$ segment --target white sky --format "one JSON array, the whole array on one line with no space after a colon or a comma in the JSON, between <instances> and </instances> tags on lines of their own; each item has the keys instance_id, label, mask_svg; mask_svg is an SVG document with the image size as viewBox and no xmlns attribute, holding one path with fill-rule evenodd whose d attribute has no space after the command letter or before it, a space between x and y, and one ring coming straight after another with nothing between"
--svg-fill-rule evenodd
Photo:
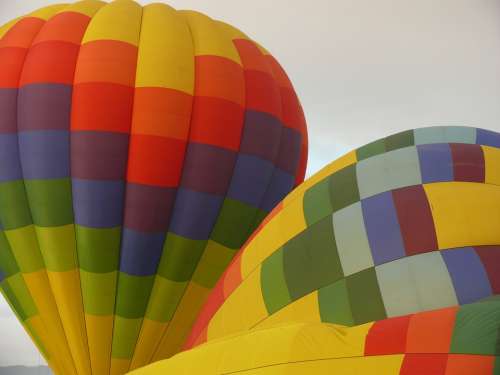
<instances>
[{"instance_id":1,"label":"white sky","mask_svg":"<svg viewBox=\"0 0 500 375\"><path fill-rule=\"evenodd\" d=\"M345 152L371 141L398 131L416 127L436 125L470 125L500 131L500 2L496 0L313 0L306 1L289 0L170 0L169 4L179 9L195 9L236 26L258 41L273 53L287 70L305 109L310 137L309 175ZM8 364L36 364L38 359L28 339L4 302L0 300L0 366ZM56 1L44 0L0 1L0 24L29 11Z\"/></svg>"}]
</instances>

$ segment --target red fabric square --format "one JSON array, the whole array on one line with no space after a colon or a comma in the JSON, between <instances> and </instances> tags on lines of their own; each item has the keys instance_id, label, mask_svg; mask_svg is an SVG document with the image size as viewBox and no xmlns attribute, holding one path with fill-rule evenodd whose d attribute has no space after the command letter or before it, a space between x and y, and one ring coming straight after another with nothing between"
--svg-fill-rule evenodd
<instances>
[{"instance_id":1,"label":"red fabric square","mask_svg":"<svg viewBox=\"0 0 500 375\"><path fill-rule=\"evenodd\" d=\"M45 23L45 21L39 18L35 17L25 17L16 22L5 34L0 40L0 48L7 47L14 47L29 48L32 44L34 38Z\"/></svg>"},{"instance_id":2,"label":"red fabric square","mask_svg":"<svg viewBox=\"0 0 500 375\"><path fill-rule=\"evenodd\" d=\"M79 45L87 28L90 18L89 16L78 12L64 11L51 17L37 35L33 43L34 44L47 41L64 41L73 43Z\"/></svg>"},{"instance_id":3,"label":"red fabric square","mask_svg":"<svg viewBox=\"0 0 500 375\"><path fill-rule=\"evenodd\" d=\"M181 140L156 136L133 134L130 139L130 146L128 160L128 164L127 181L148 185L168 187L177 187L181 176L186 146L186 142Z\"/></svg>"},{"instance_id":4,"label":"red fabric square","mask_svg":"<svg viewBox=\"0 0 500 375\"><path fill-rule=\"evenodd\" d=\"M279 119L281 118L281 108L282 104L280 90L273 78L269 74L262 72L251 70L246 70L245 73L246 95L246 108L254 110L269 113Z\"/></svg>"},{"instance_id":5,"label":"red fabric square","mask_svg":"<svg viewBox=\"0 0 500 375\"><path fill-rule=\"evenodd\" d=\"M475 249L483 264L488 276L493 293L494 294L500 294L500 246L479 246L474 248Z\"/></svg>"},{"instance_id":6,"label":"red fabric square","mask_svg":"<svg viewBox=\"0 0 500 375\"><path fill-rule=\"evenodd\" d=\"M305 120L303 111L301 105L297 96L295 92L292 88L281 88L280 92L282 101L282 119L285 126L300 131L302 135L305 131Z\"/></svg>"},{"instance_id":7,"label":"red fabric square","mask_svg":"<svg viewBox=\"0 0 500 375\"><path fill-rule=\"evenodd\" d=\"M33 83L55 83L72 84L74 76L76 62L79 51L79 45L71 43L59 41L46 41L48 42L39 43L30 48L25 60L23 72L20 85L21 86Z\"/></svg>"},{"instance_id":8,"label":"red fabric square","mask_svg":"<svg viewBox=\"0 0 500 375\"><path fill-rule=\"evenodd\" d=\"M421 185L417 185L395 190L392 192L407 256L436 250L438 247L437 239L432 215L425 191Z\"/></svg>"},{"instance_id":9,"label":"red fabric square","mask_svg":"<svg viewBox=\"0 0 500 375\"><path fill-rule=\"evenodd\" d=\"M28 49L16 47L5 47L0 49L0 88L18 88L19 82L23 68L23 66Z\"/></svg>"},{"instance_id":10,"label":"red fabric square","mask_svg":"<svg viewBox=\"0 0 500 375\"><path fill-rule=\"evenodd\" d=\"M190 142L193 142L218 146L236 151L239 149L242 132L244 113L243 108L237 104L223 99L206 97L201 97L195 96L194 101L191 122Z\"/></svg>"},{"instance_id":11,"label":"red fabric square","mask_svg":"<svg viewBox=\"0 0 500 375\"><path fill-rule=\"evenodd\" d=\"M265 55L265 57L270 68L271 68L272 74L274 78L277 82L279 87L293 90L293 87L286 73L277 60L271 55Z\"/></svg>"},{"instance_id":12,"label":"red fabric square","mask_svg":"<svg viewBox=\"0 0 500 375\"><path fill-rule=\"evenodd\" d=\"M365 344L365 355L384 355L405 353L407 331L410 319L410 316L402 316L378 321L373 324L368 333Z\"/></svg>"},{"instance_id":13,"label":"red fabric square","mask_svg":"<svg viewBox=\"0 0 500 375\"><path fill-rule=\"evenodd\" d=\"M485 176L484 156L483 151L480 145L472 144L460 144L452 143L450 146L453 163L454 181L480 182L484 182Z\"/></svg>"},{"instance_id":14,"label":"red fabric square","mask_svg":"<svg viewBox=\"0 0 500 375\"><path fill-rule=\"evenodd\" d=\"M224 99L240 106L244 108L245 102L245 84L242 66L231 60L224 57L203 55L195 57L195 95L198 97L206 97Z\"/></svg>"},{"instance_id":15,"label":"red fabric square","mask_svg":"<svg viewBox=\"0 0 500 375\"><path fill-rule=\"evenodd\" d=\"M406 354L403 361L400 371L400 375L445 375L448 355L446 354Z\"/></svg>"},{"instance_id":16,"label":"red fabric square","mask_svg":"<svg viewBox=\"0 0 500 375\"><path fill-rule=\"evenodd\" d=\"M246 39L234 39L233 42L237 49L243 66L245 70L250 70L268 73L270 75L272 75L272 71L265 56L254 42Z\"/></svg>"},{"instance_id":17,"label":"red fabric square","mask_svg":"<svg viewBox=\"0 0 500 375\"><path fill-rule=\"evenodd\" d=\"M110 83L96 83L82 83L74 86L73 94L72 117L71 130L81 130L104 131L120 132L129 133L130 131L134 94L134 89L126 86Z\"/></svg>"}]
</instances>

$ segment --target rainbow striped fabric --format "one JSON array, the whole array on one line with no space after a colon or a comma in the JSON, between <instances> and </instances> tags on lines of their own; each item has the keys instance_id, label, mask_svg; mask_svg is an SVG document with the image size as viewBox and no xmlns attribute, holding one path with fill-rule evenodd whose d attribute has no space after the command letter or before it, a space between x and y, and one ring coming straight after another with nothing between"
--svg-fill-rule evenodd
<instances>
[{"instance_id":1,"label":"rainbow striped fabric","mask_svg":"<svg viewBox=\"0 0 500 375\"><path fill-rule=\"evenodd\" d=\"M139 5L128 0L110 2L86 0L69 5L58 5L44 8L0 27L0 277L2 291L57 374L117 374L178 352L205 298L238 249L264 217L304 177L307 155L307 133L302 109L291 84L279 63L265 50L235 28L196 12L175 10L164 4Z\"/></svg>"}]
</instances>

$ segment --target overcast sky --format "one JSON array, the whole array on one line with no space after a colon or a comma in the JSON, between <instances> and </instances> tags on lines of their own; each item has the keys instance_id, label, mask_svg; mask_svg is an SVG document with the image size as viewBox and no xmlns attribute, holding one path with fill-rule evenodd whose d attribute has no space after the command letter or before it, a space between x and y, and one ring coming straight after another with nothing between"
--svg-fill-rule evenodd
<instances>
[{"instance_id":1,"label":"overcast sky","mask_svg":"<svg viewBox=\"0 0 500 375\"><path fill-rule=\"evenodd\" d=\"M310 138L309 175L345 152L376 139L404 129L436 125L470 125L500 131L500 0L261 0L169 0L169 4L178 9L195 9L236 26L270 50L283 65L293 81L306 113ZM0 300L0 366L10 364L37 364L39 360L28 339L4 302ZM39 7L59 1L44 0L0 1L0 24Z\"/></svg>"}]
</instances>

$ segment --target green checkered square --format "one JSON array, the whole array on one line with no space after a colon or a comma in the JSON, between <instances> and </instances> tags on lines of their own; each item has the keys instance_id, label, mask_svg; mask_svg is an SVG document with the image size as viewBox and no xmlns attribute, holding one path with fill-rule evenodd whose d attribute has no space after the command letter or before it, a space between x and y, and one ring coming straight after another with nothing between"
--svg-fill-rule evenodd
<instances>
[{"instance_id":1,"label":"green checkered square","mask_svg":"<svg viewBox=\"0 0 500 375\"><path fill-rule=\"evenodd\" d=\"M345 279L342 279L334 283L319 289L318 296L321 321L330 323L339 324L347 326L354 326L354 319L352 314L349 296Z\"/></svg>"},{"instance_id":2,"label":"green checkered square","mask_svg":"<svg viewBox=\"0 0 500 375\"><path fill-rule=\"evenodd\" d=\"M262 263L261 278L261 286L264 300L268 313L272 314L290 303L291 301L285 277L284 266L284 255L283 248L276 251Z\"/></svg>"},{"instance_id":3,"label":"green checkered square","mask_svg":"<svg viewBox=\"0 0 500 375\"><path fill-rule=\"evenodd\" d=\"M373 267L354 274L346 278L347 291L349 296L354 322L357 325L372 321L384 319L387 317L382 298L378 285L375 270Z\"/></svg>"},{"instance_id":4,"label":"green checkered square","mask_svg":"<svg viewBox=\"0 0 500 375\"><path fill-rule=\"evenodd\" d=\"M144 316L154 280L154 275L146 276L142 276L130 275L123 272L119 272L119 276L117 288L116 307L115 313L121 317L131 319L140 318Z\"/></svg>"},{"instance_id":5,"label":"green checkered square","mask_svg":"<svg viewBox=\"0 0 500 375\"><path fill-rule=\"evenodd\" d=\"M384 139L385 147L386 151L388 152L393 150L402 148L414 145L414 137L413 130L408 130L392 135Z\"/></svg>"},{"instance_id":6,"label":"green checkered square","mask_svg":"<svg viewBox=\"0 0 500 375\"><path fill-rule=\"evenodd\" d=\"M356 173L356 165L350 165L336 172L329 177L330 183L330 201L333 213L354 203L359 201L360 197Z\"/></svg>"},{"instance_id":7,"label":"green checkered square","mask_svg":"<svg viewBox=\"0 0 500 375\"><path fill-rule=\"evenodd\" d=\"M72 192L71 182L69 178L63 179L29 180L25 181L26 190L28 197L32 217L35 224L41 226L61 226L67 224L73 223Z\"/></svg>"},{"instance_id":8,"label":"green checkered square","mask_svg":"<svg viewBox=\"0 0 500 375\"><path fill-rule=\"evenodd\" d=\"M295 300L323 286L330 284L339 279L343 276L342 270L333 232L331 216L327 217L307 229L284 245L283 254L284 270L286 281L291 299Z\"/></svg>"},{"instance_id":9,"label":"green checkered square","mask_svg":"<svg viewBox=\"0 0 500 375\"><path fill-rule=\"evenodd\" d=\"M189 280L192 276L207 244L207 240L192 240L169 232L166 237L162 255L158 269L158 274L167 279L180 282Z\"/></svg>"},{"instance_id":10,"label":"green checkered square","mask_svg":"<svg viewBox=\"0 0 500 375\"><path fill-rule=\"evenodd\" d=\"M142 319L133 319L115 316L113 331L112 353L111 354L112 358L131 359L133 355L142 324Z\"/></svg>"},{"instance_id":11,"label":"green checkered square","mask_svg":"<svg viewBox=\"0 0 500 375\"><path fill-rule=\"evenodd\" d=\"M101 316L110 315L114 314L117 279L117 271L105 273L98 273L88 272L82 269L80 271L80 277L83 301L85 312L92 315L99 315Z\"/></svg>"},{"instance_id":12,"label":"green checkered square","mask_svg":"<svg viewBox=\"0 0 500 375\"><path fill-rule=\"evenodd\" d=\"M500 298L496 297L485 301L461 306L456 315L455 324L452 339L450 353L465 353L481 355L487 355L500 356Z\"/></svg>"},{"instance_id":13,"label":"green checkered square","mask_svg":"<svg viewBox=\"0 0 500 375\"><path fill-rule=\"evenodd\" d=\"M32 223L31 215L25 191L23 179L22 180L14 181L0 183L0 220L4 230L14 229L28 225Z\"/></svg>"},{"instance_id":14,"label":"green checkered square","mask_svg":"<svg viewBox=\"0 0 500 375\"><path fill-rule=\"evenodd\" d=\"M0 267L6 278L20 272L20 271L15 258L12 252L11 248L3 231L0 231Z\"/></svg>"},{"instance_id":15,"label":"green checkered square","mask_svg":"<svg viewBox=\"0 0 500 375\"><path fill-rule=\"evenodd\" d=\"M259 209L255 208L237 200L226 198L224 202L211 236L211 239L227 247L234 249L239 249L247 238L253 225L256 216Z\"/></svg>"},{"instance_id":16,"label":"green checkered square","mask_svg":"<svg viewBox=\"0 0 500 375\"><path fill-rule=\"evenodd\" d=\"M78 225L75 226L78 257L80 268L86 271L96 273L107 273L118 270L119 261L121 227L109 228L91 228Z\"/></svg>"},{"instance_id":17,"label":"green checkered square","mask_svg":"<svg viewBox=\"0 0 500 375\"><path fill-rule=\"evenodd\" d=\"M357 160L360 161L385 152L385 144L383 139L382 139L370 143L363 146L356 150L356 152Z\"/></svg>"},{"instance_id":18,"label":"green checkered square","mask_svg":"<svg viewBox=\"0 0 500 375\"><path fill-rule=\"evenodd\" d=\"M304 195L304 213L307 224L309 226L315 223L331 213L333 210L330 200L330 178L325 178L308 189Z\"/></svg>"},{"instance_id":19,"label":"green checkered square","mask_svg":"<svg viewBox=\"0 0 500 375\"><path fill-rule=\"evenodd\" d=\"M188 284L188 281L178 282L169 280L161 276L157 275L155 279L154 285L152 290L146 315L147 318L158 322L166 322L171 320L184 293Z\"/></svg>"}]
</instances>

